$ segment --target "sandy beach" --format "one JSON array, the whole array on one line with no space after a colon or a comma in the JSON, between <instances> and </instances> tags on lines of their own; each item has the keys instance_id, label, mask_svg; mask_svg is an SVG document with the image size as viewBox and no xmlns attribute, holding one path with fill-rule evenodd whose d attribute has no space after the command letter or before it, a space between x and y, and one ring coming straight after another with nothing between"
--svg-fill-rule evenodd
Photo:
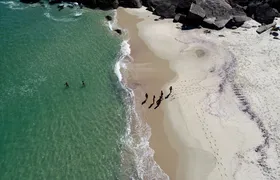
<instances>
[{"instance_id":1,"label":"sandy beach","mask_svg":"<svg viewBox=\"0 0 280 180\"><path fill-rule=\"evenodd\" d=\"M278 123L280 108L279 89L280 91L279 70L280 64L278 60L279 54L278 49L280 41L272 38L268 31L260 35L256 33L256 28L259 24L252 20L247 22L241 27L235 30L226 29L205 33L203 28L184 31L180 29L180 24L174 23L170 20L164 20L154 21L157 17L143 8L139 9L125 9L126 13L138 17L138 21L123 20L129 16L122 14L123 9L118 12L120 16L120 25L129 30L132 55L134 62L128 67L131 71L129 80L135 84L135 91L139 92L136 99L139 111L152 129L151 146L155 151L154 159L171 179L186 180L248 180L252 179L262 180L279 179L279 136ZM169 85L174 87L171 96L162 102L159 111L148 111L146 107L140 104L145 92L152 94L161 90L168 92ZM137 34L144 43L137 41ZM134 28L137 22L137 29ZM143 47L147 46L148 50Z\"/></svg>"},{"instance_id":2,"label":"sandy beach","mask_svg":"<svg viewBox=\"0 0 280 180\"><path fill-rule=\"evenodd\" d=\"M141 20L136 16L129 14L123 9L118 9L118 23L120 26L128 31L128 37L124 37L129 40L128 44L130 44L132 61L126 64L127 68L123 73L129 87L134 91L136 104L136 111L140 119L149 125L151 129L151 136L149 140L151 149L155 151L154 155L147 155L147 157L142 157L145 159L150 157L155 159L156 161L170 178L175 179L177 162L178 160L177 153L170 144L163 126L164 114L161 107L155 109L156 103L150 108L149 107L152 103L153 96L155 96L155 102L159 97L161 92L166 82L168 82L175 78L175 74L169 67L168 61L160 58L155 55L138 35L138 30L136 26ZM154 168L158 166L153 165L154 159L145 160L150 163L147 167L144 167L144 171L147 171L142 178L147 179L151 179L150 174L156 174L162 170ZM145 98L145 93L149 95L147 102L143 105L141 104ZM167 179L168 177L164 175L156 178L159 179ZM137 132L139 130L135 129L133 130Z\"/></svg>"}]
</instances>

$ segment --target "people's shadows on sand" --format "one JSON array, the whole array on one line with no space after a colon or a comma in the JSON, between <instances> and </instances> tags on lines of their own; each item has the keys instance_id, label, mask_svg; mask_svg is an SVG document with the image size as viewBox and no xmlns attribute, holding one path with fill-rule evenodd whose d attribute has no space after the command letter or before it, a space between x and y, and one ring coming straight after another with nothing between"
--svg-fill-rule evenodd
<instances>
[{"instance_id":1,"label":"people's shadows on sand","mask_svg":"<svg viewBox=\"0 0 280 180\"><path fill-rule=\"evenodd\" d=\"M163 99L163 91L161 91L161 94L159 98L156 102L157 105L156 105L154 109L157 109L161 103L161 102Z\"/></svg>"},{"instance_id":2,"label":"people's shadows on sand","mask_svg":"<svg viewBox=\"0 0 280 180\"><path fill-rule=\"evenodd\" d=\"M148 99L148 94L146 92L145 97L145 99L142 103L142 105L145 104Z\"/></svg>"},{"instance_id":3,"label":"people's shadows on sand","mask_svg":"<svg viewBox=\"0 0 280 180\"><path fill-rule=\"evenodd\" d=\"M152 104L150 104L149 108L148 106L149 109L154 105L155 101L155 94L153 97L153 101Z\"/></svg>"},{"instance_id":4,"label":"people's shadows on sand","mask_svg":"<svg viewBox=\"0 0 280 180\"><path fill-rule=\"evenodd\" d=\"M172 91L172 86L169 87L170 92L169 93L165 98L166 99L171 95Z\"/></svg>"}]
</instances>

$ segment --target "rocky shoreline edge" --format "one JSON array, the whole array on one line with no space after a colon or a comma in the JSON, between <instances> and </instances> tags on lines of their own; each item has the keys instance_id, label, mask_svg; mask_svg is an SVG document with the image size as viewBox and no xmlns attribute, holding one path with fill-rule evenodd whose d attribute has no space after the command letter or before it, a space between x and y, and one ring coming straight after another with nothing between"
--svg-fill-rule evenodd
<instances>
[{"instance_id":1,"label":"rocky shoreline edge","mask_svg":"<svg viewBox=\"0 0 280 180\"><path fill-rule=\"evenodd\" d=\"M182 29L188 29L202 27L219 30L225 27L234 29L241 26L246 21L252 18L264 26L272 23L276 17L280 17L280 0L63 0L65 1L59 0L19 0L24 3L44 3L55 4L65 2L75 2L84 5L89 8L111 9L115 9L119 7L135 8L139 8L143 6L147 7L147 10L152 11L156 15L160 16L160 18L155 20L167 18L173 18L174 22L178 22L182 23Z\"/></svg>"}]
</instances>

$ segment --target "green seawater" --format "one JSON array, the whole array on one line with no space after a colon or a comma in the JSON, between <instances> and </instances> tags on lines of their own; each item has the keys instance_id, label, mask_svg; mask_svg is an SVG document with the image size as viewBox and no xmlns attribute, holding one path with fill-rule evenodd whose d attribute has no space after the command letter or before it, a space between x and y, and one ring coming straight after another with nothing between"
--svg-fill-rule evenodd
<instances>
[{"instance_id":1,"label":"green seawater","mask_svg":"<svg viewBox=\"0 0 280 180\"><path fill-rule=\"evenodd\" d=\"M44 179L53 180L59 179L64 180L108 180L121 179L121 144L120 140L126 131L126 119L125 104L123 100L124 93L114 72L114 65L117 61L121 40L104 25L104 17L109 13L95 10L84 9L82 16L74 17L75 10L67 8L61 11L57 10L56 6L48 7L34 6L19 4L15 5L6 1L1 1L0 6L0 180L40 180ZM69 82L69 88L65 88L64 83ZM82 81L86 82L86 86L82 88Z\"/></svg>"}]
</instances>

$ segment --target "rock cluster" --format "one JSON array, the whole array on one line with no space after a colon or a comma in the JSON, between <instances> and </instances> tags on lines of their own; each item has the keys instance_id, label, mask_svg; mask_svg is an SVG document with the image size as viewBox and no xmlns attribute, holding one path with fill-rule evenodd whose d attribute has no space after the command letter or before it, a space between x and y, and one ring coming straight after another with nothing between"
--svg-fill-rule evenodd
<instances>
[{"instance_id":1,"label":"rock cluster","mask_svg":"<svg viewBox=\"0 0 280 180\"><path fill-rule=\"evenodd\" d=\"M280 0L63 0L69 2L69 1L81 3L91 8L100 8L104 9L121 7L139 8L143 5L147 7L147 9L151 11L155 14L163 18L174 18L174 21L178 21L186 25L200 25L216 29L220 29L224 27L233 28L240 26L250 17L262 24L271 24L275 17L280 17ZM41 0L20 0L21 2L30 3L35 3ZM50 4L58 3L62 2L62 0L49 0Z\"/></svg>"}]
</instances>

